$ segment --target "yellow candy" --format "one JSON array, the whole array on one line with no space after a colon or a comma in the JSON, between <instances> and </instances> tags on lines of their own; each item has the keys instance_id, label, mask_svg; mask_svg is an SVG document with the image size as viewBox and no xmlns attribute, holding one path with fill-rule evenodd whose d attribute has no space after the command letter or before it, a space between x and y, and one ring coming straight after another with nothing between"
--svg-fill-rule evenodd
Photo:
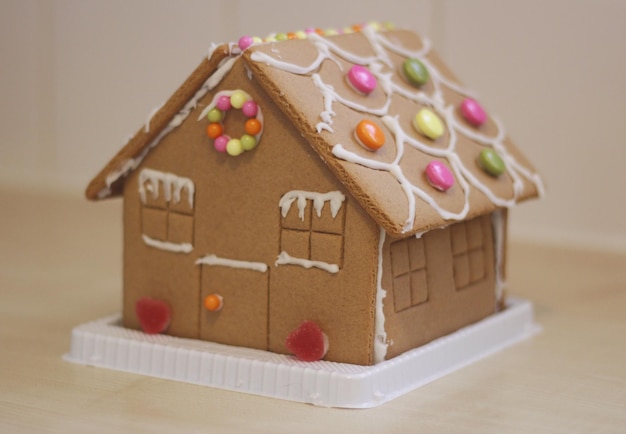
<instances>
[{"instance_id":1,"label":"yellow candy","mask_svg":"<svg viewBox=\"0 0 626 434\"><path fill-rule=\"evenodd\" d=\"M254 43L261 43L263 42L262 38L258 37L259 36L255 36L252 38Z\"/></svg>"},{"instance_id":2,"label":"yellow candy","mask_svg":"<svg viewBox=\"0 0 626 434\"><path fill-rule=\"evenodd\" d=\"M231 94L230 98L231 106L236 109L241 109L243 105L249 98L247 94L241 91L236 91Z\"/></svg>"},{"instance_id":3,"label":"yellow candy","mask_svg":"<svg viewBox=\"0 0 626 434\"><path fill-rule=\"evenodd\" d=\"M303 31L296 31L295 34L297 39L306 39L306 33Z\"/></svg>"},{"instance_id":4,"label":"yellow candy","mask_svg":"<svg viewBox=\"0 0 626 434\"><path fill-rule=\"evenodd\" d=\"M370 27L375 31L379 31L381 29L381 25L376 21L370 21L366 24Z\"/></svg>"},{"instance_id":5,"label":"yellow candy","mask_svg":"<svg viewBox=\"0 0 626 434\"><path fill-rule=\"evenodd\" d=\"M430 139L435 140L443 135L444 131L444 126L442 120L433 111L424 108L419 111L413 120L413 125L416 130Z\"/></svg>"},{"instance_id":6,"label":"yellow candy","mask_svg":"<svg viewBox=\"0 0 626 434\"><path fill-rule=\"evenodd\" d=\"M239 139L232 139L230 140L229 140L226 147L226 151L229 155L233 156L237 156L243 153L244 151L243 145Z\"/></svg>"}]
</instances>

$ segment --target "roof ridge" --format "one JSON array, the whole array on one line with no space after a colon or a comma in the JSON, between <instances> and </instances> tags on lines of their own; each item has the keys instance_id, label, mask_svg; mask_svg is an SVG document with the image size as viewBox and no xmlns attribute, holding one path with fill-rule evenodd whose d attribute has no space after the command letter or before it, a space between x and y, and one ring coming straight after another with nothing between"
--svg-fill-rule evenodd
<instances>
[{"instance_id":1,"label":"roof ridge","mask_svg":"<svg viewBox=\"0 0 626 434\"><path fill-rule=\"evenodd\" d=\"M88 199L95 200L121 195L122 179L141 162L149 150L155 146L165 134L163 133L175 120L181 122L196 105L192 103L201 97L197 93L207 87L204 93L211 89L207 86L225 59L239 57L240 53L230 44L222 44L217 46L212 46L208 56L203 59L193 72L176 90L161 107L153 111L146 124L139 129L106 165L92 180L86 188L85 194Z\"/></svg>"}]
</instances>

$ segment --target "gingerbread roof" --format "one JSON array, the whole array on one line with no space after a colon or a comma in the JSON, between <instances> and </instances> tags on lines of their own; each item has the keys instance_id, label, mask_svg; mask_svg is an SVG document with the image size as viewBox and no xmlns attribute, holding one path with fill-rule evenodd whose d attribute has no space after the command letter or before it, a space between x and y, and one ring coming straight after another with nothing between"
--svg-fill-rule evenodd
<instances>
[{"instance_id":1,"label":"gingerbread roof","mask_svg":"<svg viewBox=\"0 0 626 434\"><path fill-rule=\"evenodd\" d=\"M169 100L101 172L94 179L87 188L86 197L97 199L120 194L125 175L138 166L148 152L194 110L199 100L215 86L237 61L243 61L276 104L296 127L331 170L376 222L392 236L405 236L483 214L497 208L510 207L519 201L540 194L542 190L541 180L531 165L508 138L501 123L493 116L486 116L476 97L464 87L435 54L427 41L408 31L377 31L370 26L359 32L330 36L308 33L306 38L255 44L242 50L234 44L218 47L197 69ZM380 148L373 150L364 145L369 133ZM364 119L371 124L356 135L357 127ZM356 64L364 68L352 69Z\"/></svg>"}]
</instances>

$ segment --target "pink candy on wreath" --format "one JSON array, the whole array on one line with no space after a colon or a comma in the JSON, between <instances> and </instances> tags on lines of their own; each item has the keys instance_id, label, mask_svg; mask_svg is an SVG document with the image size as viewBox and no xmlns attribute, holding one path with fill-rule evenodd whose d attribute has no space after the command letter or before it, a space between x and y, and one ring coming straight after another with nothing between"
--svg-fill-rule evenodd
<instances>
[{"instance_id":1,"label":"pink candy on wreath","mask_svg":"<svg viewBox=\"0 0 626 434\"><path fill-rule=\"evenodd\" d=\"M258 111L258 107L257 103L250 99L244 103L242 107L242 111L245 116L249 118L255 117L257 115Z\"/></svg>"},{"instance_id":2,"label":"pink candy on wreath","mask_svg":"<svg viewBox=\"0 0 626 434\"><path fill-rule=\"evenodd\" d=\"M429 163L426 168L425 171L427 178L431 185L437 189L442 191L446 191L452 187L454 183L454 177L451 172L446 165L439 161L435 160Z\"/></svg>"},{"instance_id":3,"label":"pink candy on wreath","mask_svg":"<svg viewBox=\"0 0 626 434\"><path fill-rule=\"evenodd\" d=\"M231 107L230 97L228 96L223 95L219 97L217 101L216 106L219 110L226 111L230 109Z\"/></svg>"},{"instance_id":4,"label":"pink candy on wreath","mask_svg":"<svg viewBox=\"0 0 626 434\"><path fill-rule=\"evenodd\" d=\"M225 135L221 135L214 140L214 148L219 152L226 152L227 145L230 139L231 138Z\"/></svg>"}]
</instances>

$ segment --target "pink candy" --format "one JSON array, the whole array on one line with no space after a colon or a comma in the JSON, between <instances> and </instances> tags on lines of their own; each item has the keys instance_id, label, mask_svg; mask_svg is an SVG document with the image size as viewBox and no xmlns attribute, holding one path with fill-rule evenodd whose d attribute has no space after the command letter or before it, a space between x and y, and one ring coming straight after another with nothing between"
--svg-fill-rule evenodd
<instances>
[{"instance_id":1,"label":"pink candy","mask_svg":"<svg viewBox=\"0 0 626 434\"><path fill-rule=\"evenodd\" d=\"M230 97L228 96L223 95L219 97L217 101L216 106L219 110L226 111L230 109L231 107Z\"/></svg>"},{"instance_id":2,"label":"pink candy","mask_svg":"<svg viewBox=\"0 0 626 434\"><path fill-rule=\"evenodd\" d=\"M478 127L485 123L487 119L487 114L479 103L473 99L469 98L465 98L459 107L463 116L468 122L477 127Z\"/></svg>"},{"instance_id":3,"label":"pink candy","mask_svg":"<svg viewBox=\"0 0 626 434\"><path fill-rule=\"evenodd\" d=\"M452 187L454 183L454 177L453 175L446 165L439 161L433 159L427 166L425 172L428 180L432 186L442 191L446 191Z\"/></svg>"},{"instance_id":4,"label":"pink candy","mask_svg":"<svg viewBox=\"0 0 626 434\"><path fill-rule=\"evenodd\" d=\"M377 85L377 81L373 74L366 68L360 65L353 65L350 69L347 75L348 80L351 85L358 91L364 94L369 94L375 89Z\"/></svg>"},{"instance_id":5,"label":"pink candy","mask_svg":"<svg viewBox=\"0 0 626 434\"><path fill-rule=\"evenodd\" d=\"M253 38L249 36L243 36L238 40L238 44L239 48L243 51L254 43L254 42Z\"/></svg>"},{"instance_id":6,"label":"pink candy","mask_svg":"<svg viewBox=\"0 0 626 434\"><path fill-rule=\"evenodd\" d=\"M221 135L214 140L214 148L219 152L226 152L227 146L228 143L230 139L229 137L225 135Z\"/></svg>"},{"instance_id":7,"label":"pink candy","mask_svg":"<svg viewBox=\"0 0 626 434\"><path fill-rule=\"evenodd\" d=\"M245 116L249 118L255 117L257 115L258 109L258 105L253 100L249 100L244 103L242 107L242 111Z\"/></svg>"}]
</instances>

